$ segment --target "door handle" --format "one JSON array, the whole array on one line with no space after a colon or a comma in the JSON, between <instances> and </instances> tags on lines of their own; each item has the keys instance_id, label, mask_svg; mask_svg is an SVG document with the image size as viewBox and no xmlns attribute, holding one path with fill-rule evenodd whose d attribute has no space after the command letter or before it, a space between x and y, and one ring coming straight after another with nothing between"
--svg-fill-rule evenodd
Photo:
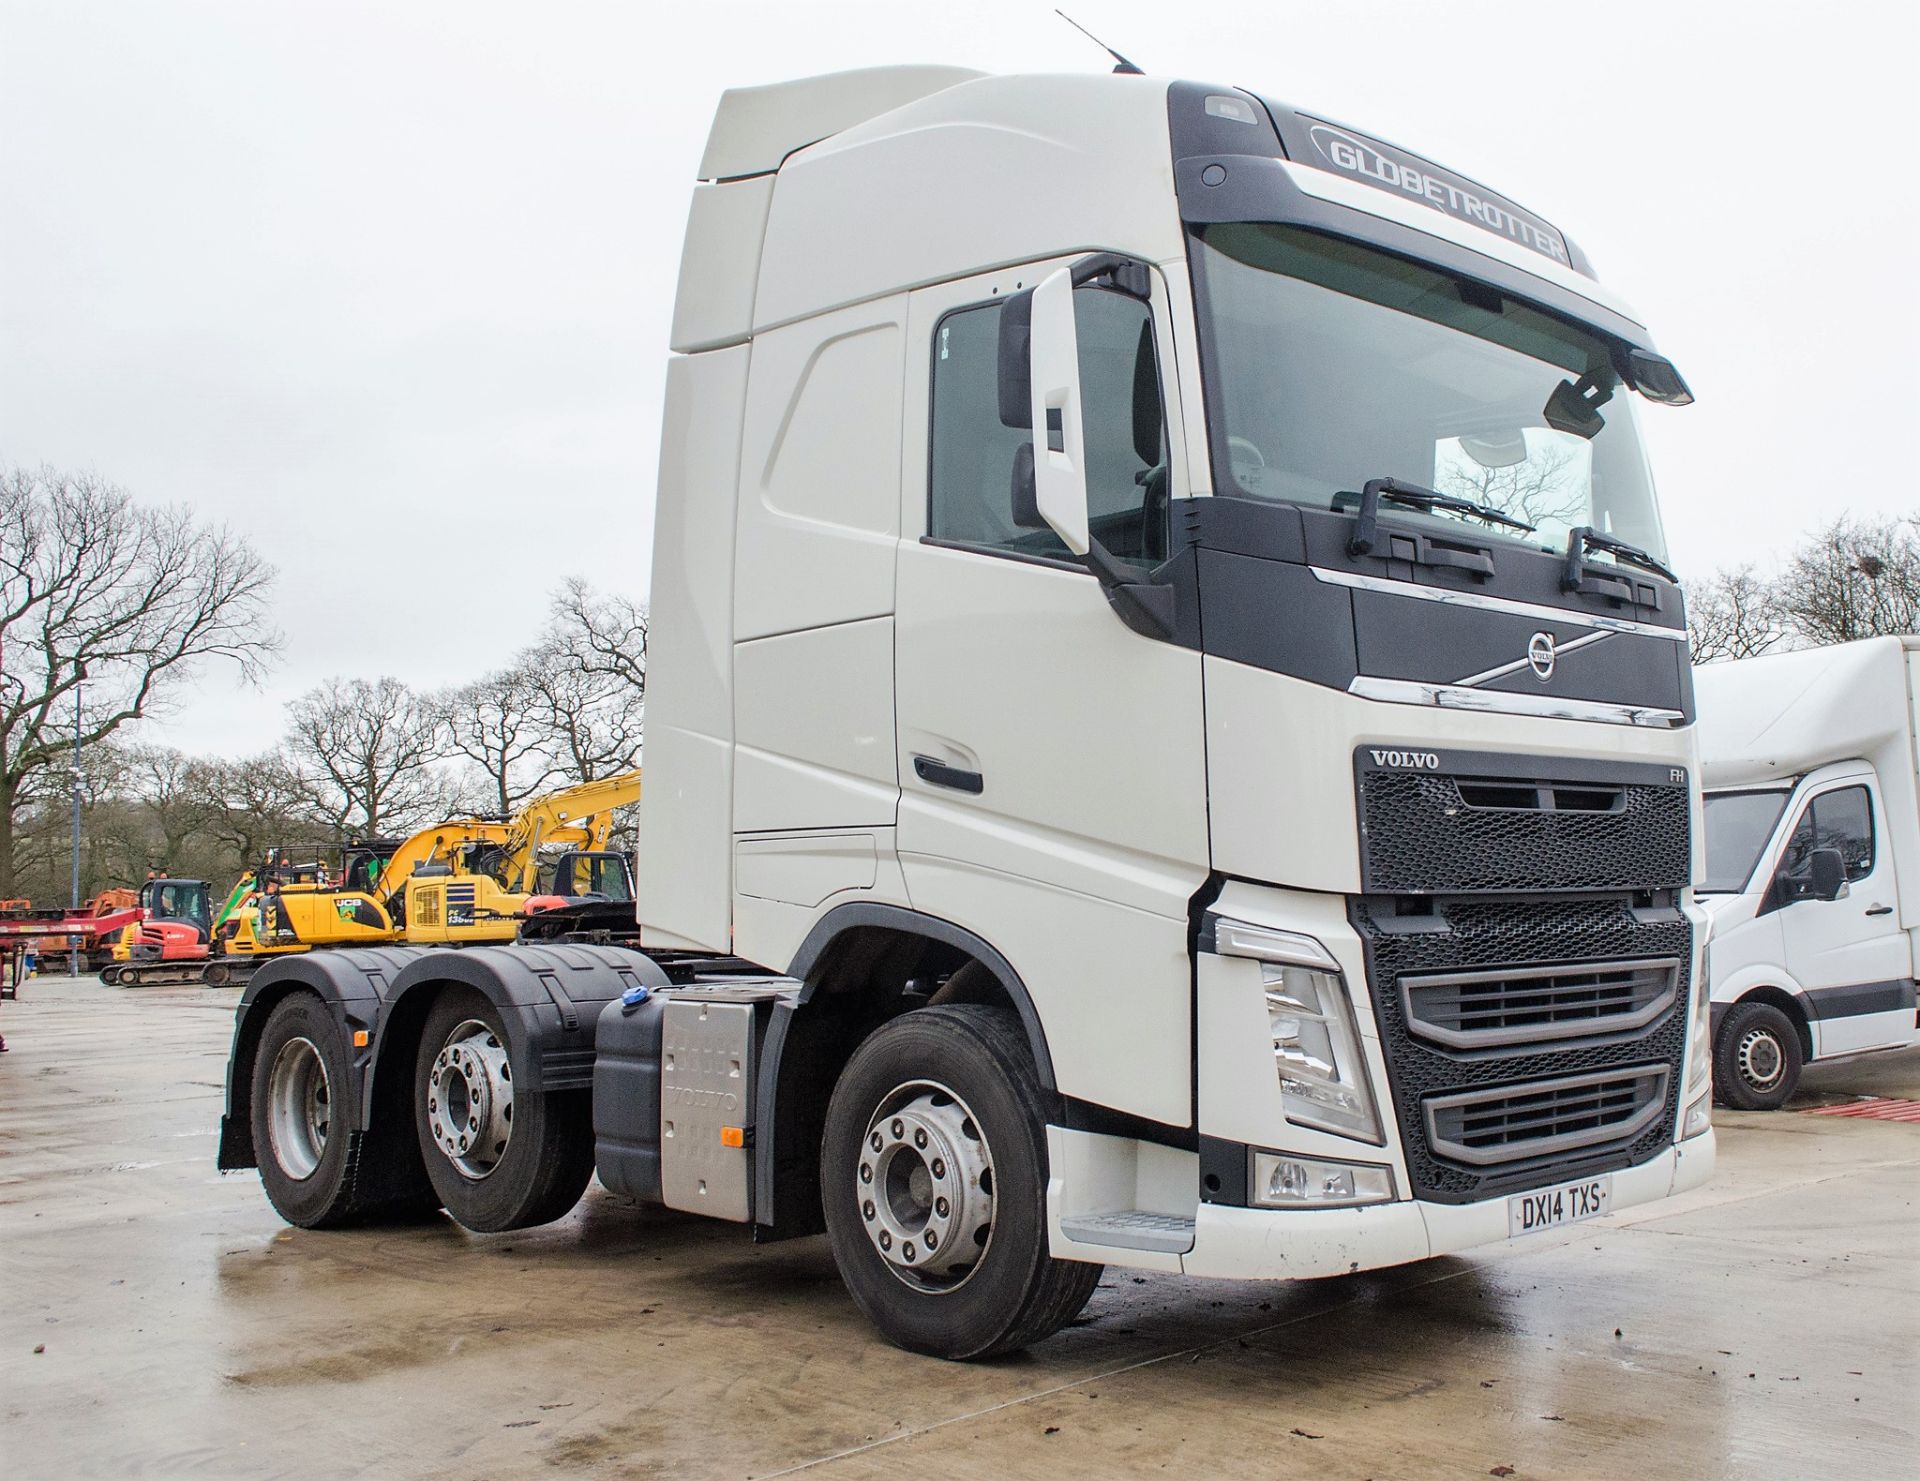
<instances>
[{"instance_id":1,"label":"door handle","mask_svg":"<svg viewBox=\"0 0 1920 1481\"><path fill-rule=\"evenodd\" d=\"M1893 911L1891 906L1876 903L1865 910L1864 915L1871 917L1890 915Z\"/></svg>"},{"instance_id":2,"label":"door handle","mask_svg":"<svg viewBox=\"0 0 1920 1481\"><path fill-rule=\"evenodd\" d=\"M948 765L926 756L915 754L913 763L916 776L929 784L977 795L983 793L984 781L982 773Z\"/></svg>"}]
</instances>

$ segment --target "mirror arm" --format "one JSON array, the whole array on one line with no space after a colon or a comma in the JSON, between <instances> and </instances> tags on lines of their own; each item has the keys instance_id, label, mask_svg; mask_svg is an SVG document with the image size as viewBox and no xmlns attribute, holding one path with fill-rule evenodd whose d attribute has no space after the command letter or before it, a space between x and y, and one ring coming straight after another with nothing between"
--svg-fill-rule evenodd
<instances>
[{"instance_id":1,"label":"mirror arm","mask_svg":"<svg viewBox=\"0 0 1920 1481\"><path fill-rule=\"evenodd\" d=\"M1091 539L1084 563L1099 582L1116 614L1133 630L1144 636L1160 639L1173 637L1177 621L1176 599L1173 587L1155 580L1150 572L1118 560L1096 539Z\"/></svg>"}]
</instances>

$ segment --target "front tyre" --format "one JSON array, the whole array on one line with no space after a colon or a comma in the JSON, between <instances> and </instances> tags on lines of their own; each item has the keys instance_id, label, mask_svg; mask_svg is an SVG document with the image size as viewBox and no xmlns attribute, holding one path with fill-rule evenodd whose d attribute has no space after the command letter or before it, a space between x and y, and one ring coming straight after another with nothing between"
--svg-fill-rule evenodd
<instances>
[{"instance_id":1,"label":"front tyre","mask_svg":"<svg viewBox=\"0 0 1920 1481\"><path fill-rule=\"evenodd\" d=\"M1721 1103L1740 1110L1774 1110L1783 1105L1795 1091L1803 1064L1803 1052L1798 1030L1786 1013L1770 1003L1749 1001L1736 1004L1724 1017L1715 1046L1714 1085Z\"/></svg>"},{"instance_id":2,"label":"front tyre","mask_svg":"<svg viewBox=\"0 0 1920 1481\"><path fill-rule=\"evenodd\" d=\"M1004 1010L953 1004L913 1011L879 1028L853 1055L833 1092L823 1136L821 1177L825 1218L836 1263L856 1304L889 1341L909 1350L949 1359L979 1359L1025 1348L1059 1330L1082 1309L1098 1283L1102 1266L1050 1257L1045 1209L1045 1101L1016 1019Z\"/></svg>"},{"instance_id":3,"label":"front tyre","mask_svg":"<svg viewBox=\"0 0 1920 1481\"><path fill-rule=\"evenodd\" d=\"M455 1221L472 1231L489 1233L546 1223L564 1216L580 1198L593 1171L593 1147L587 1091L532 1092L517 1084L510 1040L498 1009L481 994L467 989L451 989L441 994L426 1020L416 1066L413 1098L417 1138L435 1194Z\"/></svg>"}]
</instances>

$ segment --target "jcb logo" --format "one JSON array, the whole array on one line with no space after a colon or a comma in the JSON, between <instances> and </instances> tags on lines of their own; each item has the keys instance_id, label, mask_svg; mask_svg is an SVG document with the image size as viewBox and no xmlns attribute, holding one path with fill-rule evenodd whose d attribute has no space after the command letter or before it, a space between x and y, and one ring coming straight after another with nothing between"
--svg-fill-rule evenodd
<instances>
[{"instance_id":1,"label":"jcb logo","mask_svg":"<svg viewBox=\"0 0 1920 1481\"><path fill-rule=\"evenodd\" d=\"M1437 770L1440 764L1438 753L1417 751L1372 749L1370 753L1376 766L1388 768Z\"/></svg>"}]
</instances>

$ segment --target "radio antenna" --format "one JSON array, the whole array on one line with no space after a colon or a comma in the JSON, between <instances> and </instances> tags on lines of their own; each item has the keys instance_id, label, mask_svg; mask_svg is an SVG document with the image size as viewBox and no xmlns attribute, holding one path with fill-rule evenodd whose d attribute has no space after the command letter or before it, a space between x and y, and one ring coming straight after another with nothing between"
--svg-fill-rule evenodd
<instances>
[{"instance_id":1,"label":"radio antenna","mask_svg":"<svg viewBox=\"0 0 1920 1481\"><path fill-rule=\"evenodd\" d=\"M1116 74L1127 75L1145 75L1142 69L1127 58L1095 36L1062 10L1056 8L1055 13L1115 59L1116 65L1113 70Z\"/></svg>"}]
</instances>

